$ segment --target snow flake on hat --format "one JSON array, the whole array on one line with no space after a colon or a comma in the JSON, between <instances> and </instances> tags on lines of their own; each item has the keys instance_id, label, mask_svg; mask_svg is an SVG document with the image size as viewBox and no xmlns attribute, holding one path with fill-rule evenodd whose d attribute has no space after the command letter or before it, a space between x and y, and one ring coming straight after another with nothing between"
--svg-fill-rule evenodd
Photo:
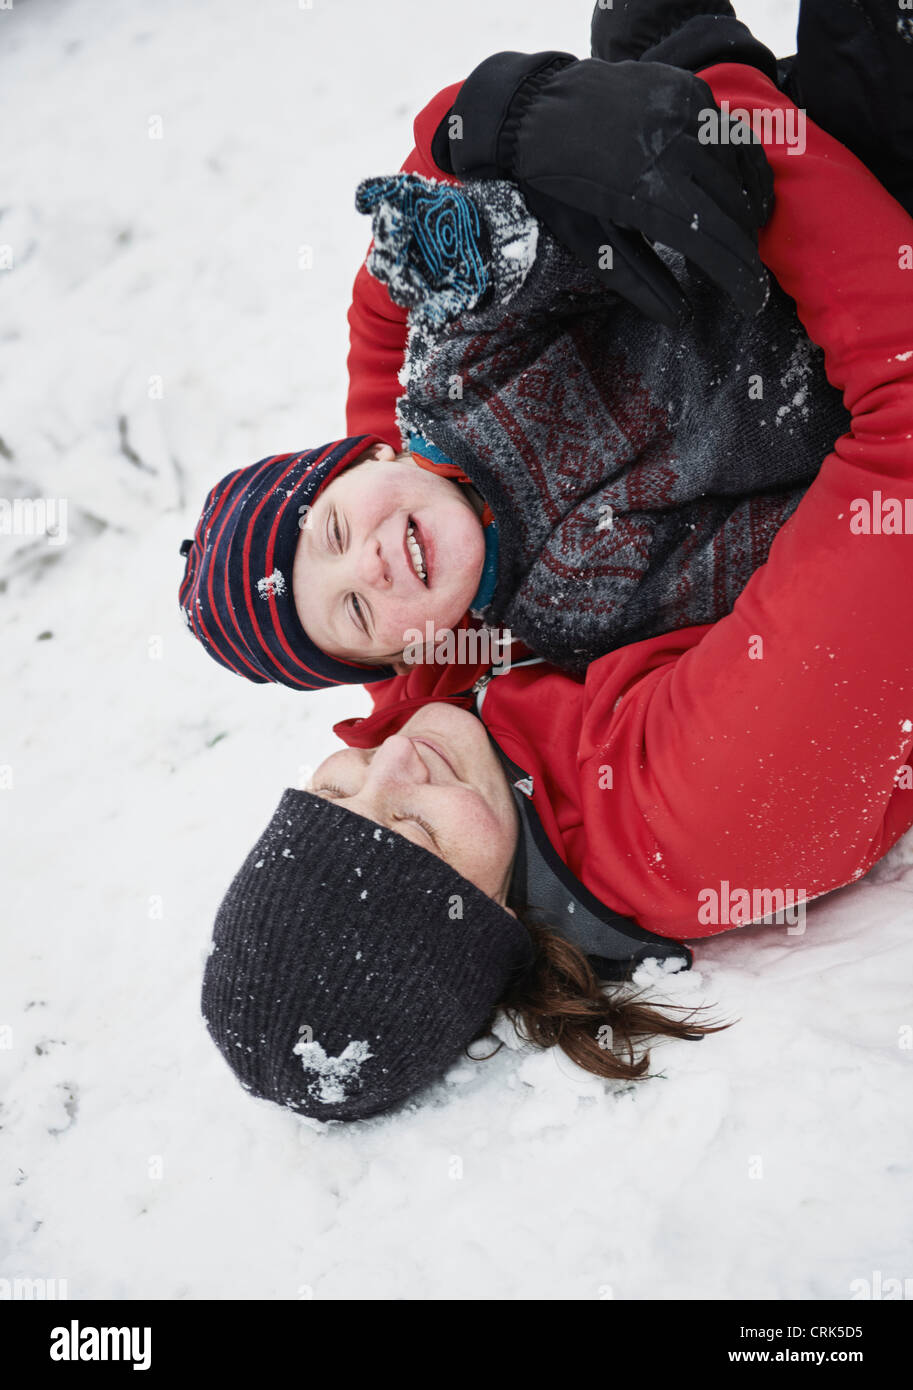
<instances>
[{"instance_id":1,"label":"snow flake on hat","mask_svg":"<svg viewBox=\"0 0 913 1390\"><path fill-rule=\"evenodd\" d=\"M278 569L274 569L273 573L257 581L257 590L262 599L267 600L273 597L283 595L286 590L286 582L283 575Z\"/></svg>"},{"instance_id":2,"label":"snow flake on hat","mask_svg":"<svg viewBox=\"0 0 913 1390\"><path fill-rule=\"evenodd\" d=\"M318 1042L298 1042L292 1052L301 1057L304 1071L315 1073L317 1078L309 1087L309 1092L318 1101L325 1104L336 1104L344 1102L348 1097L350 1090L360 1082L360 1068L363 1062L373 1055L368 1048L367 1042L352 1040L338 1057L328 1056Z\"/></svg>"}]
</instances>

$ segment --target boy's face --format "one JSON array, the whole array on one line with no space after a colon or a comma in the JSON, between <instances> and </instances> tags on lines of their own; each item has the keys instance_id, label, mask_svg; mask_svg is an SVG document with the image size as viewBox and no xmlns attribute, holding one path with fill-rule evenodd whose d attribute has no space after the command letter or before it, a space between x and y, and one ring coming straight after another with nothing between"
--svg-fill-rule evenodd
<instances>
[{"instance_id":1,"label":"boy's face","mask_svg":"<svg viewBox=\"0 0 913 1390\"><path fill-rule=\"evenodd\" d=\"M454 628L467 611L479 587L485 552L484 530L465 488L416 465L409 455L399 459L388 445L373 447L367 460L347 469L321 491L308 513L297 544L292 583L297 614L311 640L328 655L365 664L392 664L402 655L410 628L424 635L428 620L437 628Z\"/></svg>"}]
</instances>

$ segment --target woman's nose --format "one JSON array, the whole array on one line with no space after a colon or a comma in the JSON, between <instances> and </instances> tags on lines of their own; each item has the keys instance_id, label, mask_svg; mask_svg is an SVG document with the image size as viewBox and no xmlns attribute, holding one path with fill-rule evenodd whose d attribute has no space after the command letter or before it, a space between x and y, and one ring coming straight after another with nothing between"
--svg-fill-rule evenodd
<instances>
[{"instance_id":1,"label":"woman's nose","mask_svg":"<svg viewBox=\"0 0 913 1390\"><path fill-rule=\"evenodd\" d=\"M396 734L390 736L375 750L367 769L366 784L378 790L391 783L421 783L429 780L428 771L410 738Z\"/></svg>"},{"instance_id":2,"label":"woman's nose","mask_svg":"<svg viewBox=\"0 0 913 1390\"><path fill-rule=\"evenodd\" d=\"M373 589L389 589L393 582L392 572L384 556L380 541L373 537L364 543L360 551L357 563L357 578L359 583L365 587Z\"/></svg>"}]
</instances>

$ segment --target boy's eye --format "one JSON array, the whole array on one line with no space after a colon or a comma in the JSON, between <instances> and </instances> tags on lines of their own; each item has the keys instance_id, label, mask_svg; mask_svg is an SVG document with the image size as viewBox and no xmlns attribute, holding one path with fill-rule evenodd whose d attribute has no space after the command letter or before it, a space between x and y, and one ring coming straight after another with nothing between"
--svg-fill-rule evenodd
<instances>
[{"instance_id":1,"label":"boy's eye","mask_svg":"<svg viewBox=\"0 0 913 1390\"><path fill-rule=\"evenodd\" d=\"M350 598L352 609L353 622L364 635L368 635L368 629L363 609L356 595L352 594Z\"/></svg>"},{"instance_id":2,"label":"boy's eye","mask_svg":"<svg viewBox=\"0 0 913 1390\"><path fill-rule=\"evenodd\" d=\"M329 549L334 553L342 554L342 539L338 515L334 509L329 515L327 521L327 541Z\"/></svg>"},{"instance_id":3,"label":"boy's eye","mask_svg":"<svg viewBox=\"0 0 913 1390\"><path fill-rule=\"evenodd\" d=\"M332 784L325 784L311 789L313 793L330 793L331 795L344 798L345 794L342 789Z\"/></svg>"}]
</instances>

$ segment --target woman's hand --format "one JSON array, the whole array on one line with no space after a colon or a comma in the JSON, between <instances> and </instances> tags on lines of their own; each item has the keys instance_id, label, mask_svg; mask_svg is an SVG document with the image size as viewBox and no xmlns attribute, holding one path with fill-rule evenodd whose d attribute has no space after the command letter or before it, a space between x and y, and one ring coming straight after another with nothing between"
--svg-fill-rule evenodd
<instances>
[{"instance_id":1,"label":"woman's hand","mask_svg":"<svg viewBox=\"0 0 913 1390\"><path fill-rule=\"evenodd\" d=\"M687 316L687 303L673 276L644 238L664 244L696 265L746 313L758 312L766 300L767 280L757 249L757 228L766 221L772 208L773 180L759 143L703 143L701 131L719 126L707 116L718 111L710 89L700 78L662 63L577 60L565 53L500 53L484 61L469 77L435 139L435 157L449 156L449 169L460 178L509 178L519 185L532 212L615 292L653 318L674 328Z\"/></svg>"},{"instance_id":2,"label":"woman's hand","mask_svg":"<svg viewBox=\"0 0 913 1390\"><path fill-rule=\"evenodd\" d=\"M776 82L778 62L771 50L754 38L749 29L737 19L729 0L609 0L608 5L597 0L591 22L591 56L610 62L643 60L663 62L695 72L722 62L736 62L758 68Z\"/></svg>"}]
</instances>

